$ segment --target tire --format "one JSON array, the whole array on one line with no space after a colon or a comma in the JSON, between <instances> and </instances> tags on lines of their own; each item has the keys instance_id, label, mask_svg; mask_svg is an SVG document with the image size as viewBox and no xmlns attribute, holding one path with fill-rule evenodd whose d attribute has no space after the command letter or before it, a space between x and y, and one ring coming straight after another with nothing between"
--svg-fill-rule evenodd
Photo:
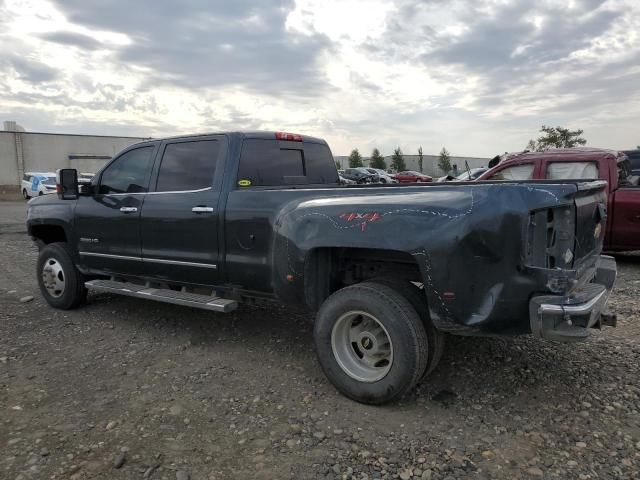
<instances>
[{"instance_id":1,"label":"tire","mask_svg":"<svg viewBox=\"0 0 640 480\"><path fill-rule=\"evenodd\" d=\"M30 196L28 194L26 189L23 189L22 192L23 198L26 200L30 199Z\"/></svg>"},{"instance_id":2,"label":"tire","mask_svg":"<svg viewBox=\"0 0 640 480\"><path fill-rule=\"evenodd\" d=\"M37 265L37 277L41 293L49 305L55 308L67 310L75 308L86 299L87 291L84 285L85 277L76 269L66 243L52 243L45 246L40 250Z\"/></svg>"},{"instance_id":3,"label":"tire","mask_svg":"<svg viewBox=\"0 0 640 480\"><path fill-rule=\"evenodd\" d=\"M38 196L40 196L44 195L42 191L39 191Z\"/></svg>"},{"instance_id":4,"label":"tire","mask_svg":"<svg viewBox=\"0 0 640 480\"><path fill-rule=\"evenodd\" d=\"M409 300L389 286L375 282L363 282L340 290L328 297L320 308L315 321L314 336L318 358L324 373L337 390L349 398L362 403L378 405L397 400L412 390L425 371L428 359L428 338L421 319Z\"/></svg>"},{"instance_id":5,"label":"tire","mask_svg":"<svg viewBox=\"0 0 640 480\"><path fill-rule=\"evenodd\" d=\"M424 291L410 282L399 278L377 278L373 281L384 284L394 289L407 298L414 308L420 317L422 321L427 334L428 342L428 358L427 367L422 377L425 378L432 373L439 363L443 354L446 342L446 335L435 327L430 318L430 314Z\"/></svg>"}]
</instances>

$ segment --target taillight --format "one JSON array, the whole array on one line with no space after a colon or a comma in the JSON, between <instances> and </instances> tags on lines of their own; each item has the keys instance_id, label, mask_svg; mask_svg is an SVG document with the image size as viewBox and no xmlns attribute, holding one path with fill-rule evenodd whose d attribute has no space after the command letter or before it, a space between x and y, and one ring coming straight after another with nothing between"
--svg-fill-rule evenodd
<instances>
[{"instance_id":1,"label":"taillight","mask_svg":"<svg viewBox=\"0 0 640 480\"><path fill-rule=\"evenodd\" d=\"M565 269L572 268L574 256L574 244L575 234L574 213L572 207L555 207L531 212L529 218L527 246L526 250L527 264L548 269L560 268Z\"/></svg>"},{"instance_id":2,"label":"taillight","mask_svg":"<svg viewBox=\"0 0 640 480\"><path fill-rule=\"evenodd\" d=\"M302 142L303 140L302 135L292 133L284 132L277 132L276 131L275 136L277 140L290 141Z\"/></svg>"}]
</instances>

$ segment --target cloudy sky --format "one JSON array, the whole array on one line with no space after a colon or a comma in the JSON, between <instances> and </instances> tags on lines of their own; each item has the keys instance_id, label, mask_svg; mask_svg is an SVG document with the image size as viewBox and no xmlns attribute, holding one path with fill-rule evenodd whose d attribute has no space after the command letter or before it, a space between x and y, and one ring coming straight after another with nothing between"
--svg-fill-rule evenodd
<instances>
[{"instance_id":1,"label":"cloudy sky","mask_svg":"<svg viewBox=\"0 0 640 480\"><path fill-rule=\"evenodd\" d=\"M355 146L367 155L374 146L387 155L397 146L412 154L422 144L425 153L436 153L445 145L453 154L482 156L522 149L543 124L583 128L589 145L628 149L640 144L640 1L636 0L292 0L279 1L239 0L185 0L173 2L161 0L0 0L0 120L16 120L30 131L156 136L208 131L261 129L294 131L327 138L335 154L347 154Z\"/></svg>"}]
</instances>

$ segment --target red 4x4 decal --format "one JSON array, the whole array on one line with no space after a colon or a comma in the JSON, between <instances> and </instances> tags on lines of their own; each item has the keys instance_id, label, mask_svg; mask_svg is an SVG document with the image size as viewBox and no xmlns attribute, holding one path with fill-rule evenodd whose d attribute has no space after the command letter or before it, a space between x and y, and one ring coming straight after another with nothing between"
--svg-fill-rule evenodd
<instances>
[{"instance_id":1,"label":"red 4x4 decal","mask_svg":"<svg viewBox=\"0 0 640 480\"><path fill-rule=\"evenodd\" d=\"M362 231L365 232L367 224L378 220L383 217L377 212L347 212L339 215L339 218L347 222L353 222L360 225Z\"/></svg>"}]
</instances>

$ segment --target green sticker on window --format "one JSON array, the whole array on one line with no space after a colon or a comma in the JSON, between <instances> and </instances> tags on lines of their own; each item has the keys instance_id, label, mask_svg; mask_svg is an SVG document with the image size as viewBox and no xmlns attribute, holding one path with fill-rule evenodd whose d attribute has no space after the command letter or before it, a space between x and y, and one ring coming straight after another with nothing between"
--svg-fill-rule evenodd
<instances>
[{"instance_id":1,"label":"green sticker on window","mask_svg":"<svg viewBox=\"0 0 640 480\"><path fill-rule=\"evenodd\" d=\"M245 179L243 179L238 181L238 185L244 187L251 186L251 180Z\"/></svg>"}]
</instances>

